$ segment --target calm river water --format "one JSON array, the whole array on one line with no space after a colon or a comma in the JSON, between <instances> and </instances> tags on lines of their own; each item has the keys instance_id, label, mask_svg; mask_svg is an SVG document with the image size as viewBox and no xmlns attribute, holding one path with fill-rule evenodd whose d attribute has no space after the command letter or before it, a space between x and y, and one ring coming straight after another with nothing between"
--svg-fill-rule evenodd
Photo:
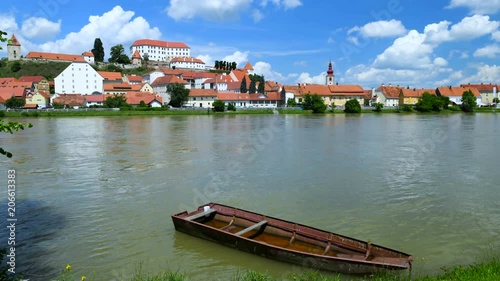
<instances>
[{"instance_id":1,"label":"calm river water","mask_svg":"<svg viewBox=\"0 0 500 281\"><path fill-rule=\"evenodd\" d=\"M90 276L95 272L97 280L120 280L130 277L141 262L148 272L154 273L165 268L186 272L194 280L229 278L248 269L268 272L275 276L284 276L294 272L300 272L302 268L244 253L174 231L170 215L212 201L239 207L332 231L401 250L415 256L415 270L430 274L441 273L440 268L480 261L500 250L500 187L499 165L500 116L494 114L454 115L365 115L358 116L297 116L293 115L249 116L114 117L110 118L55 118L25 119L35 127L14 135L0 134L1 146L14 153L14 159L0 158L0 178L5 182L0 196L3 218L6 213L6 193L7 169L17 170L17 270L33 280L53 280L68 262L78 274ZM7 248L5 220L1 219L1 248Z\"/></svg>"}]
</instances>

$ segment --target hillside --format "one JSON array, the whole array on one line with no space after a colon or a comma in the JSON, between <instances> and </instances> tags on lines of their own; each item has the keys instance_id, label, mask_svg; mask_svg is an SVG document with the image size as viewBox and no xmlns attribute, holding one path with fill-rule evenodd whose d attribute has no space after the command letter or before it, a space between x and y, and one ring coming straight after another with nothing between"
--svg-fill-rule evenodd
<instances>
[{"instance_id":1,"label":"hillside","mask_svg":"<svg viewBox=\"0 0 500 281\"><path fill-rule=\"evenodd\" d=\"M22 76L35 76L40 75L45 77L49 80L52 80L58 75L67 67L71 64L67 62L35 62L19 61L20 65L20 69L15 72L16 68L15 64L19 62L10 62L3 58L0 63L0 77L13 77L18 78Z\"/></svg>"},{"instance_id":2,"label":"hillside","mask_svg":"<svg viewBox=\"0 0 500 281\"><path fill-rule=\"evenodd\" d=\"M23 61L10 62L5 59L0 60L0 78L5 77L13 77L18 78L22 76L44 76L50 81L56 77L66 68L71 64L68 62L45 62ZM154 68L147 68L141 67L134 69L124 69L111 65L104 65L98 70L120 72L127 75L142 75L150 72L154 70ZM15 66L19 63L19 67Z\"/></svg>"}]
</instances>

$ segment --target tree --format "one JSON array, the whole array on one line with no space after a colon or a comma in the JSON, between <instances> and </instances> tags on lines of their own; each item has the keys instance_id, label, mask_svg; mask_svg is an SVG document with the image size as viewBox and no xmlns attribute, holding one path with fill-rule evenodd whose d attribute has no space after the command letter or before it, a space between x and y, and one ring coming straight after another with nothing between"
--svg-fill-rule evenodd
<instances>
[{"instance_id":1,"label":"tree","mask_svg":"<svg viewBox=\"0 0 500 281\"><path fill-rule=\"evenodd\" d=\"M443 105L443 100L445 100L437 97L438 96L433 95L428 92L424 92L422 96L419 100L415 106L415 109L420 112L428 112L435 111L439 112L442 109Z\"/></svg>"},{"instance_id":2,"label":"tree","mask_svg":"<svg viewBox=\"0 0 500 281\"><path fill-rule=\"evenodd\" d=\"M230 111L236 111L236 108L235 103L232 103L230 102L227 107L227 110Z\"/></svg>"},{"instance_id":3,"label":"tree","mask_svg":"<svg viewBox=\"0 0 500 281\"><path fill-rule=\"evenodd\" d=\"M380 102L374 104L375 109L373 110L376 112L381 112L384 106L384 104L382 103L378 103Z\"/></svg>"},{"instance_id":4,"label":"tree","mask_svg":"<svg viewBox=\"0 0 500 281\"><path fill-rule=\"evenodd\" d=\"M21 70L21 65L20 61L17 61L17 60L13 62L12 63L10 66L10 70L15 73L15 72L19 72L17 71Z\"/></svg>"},{"instance_id":5,"label":"tree","mask_svg":"<svg viewBox=\"0 0 500 281\"><path fill-rule=\"evenodd\" d=\"M25 106L26 100L21 98L11 97L5 101L5 105L7 108L16 109L22 108Z\"/></svg>"},{"instance_id":6,"label":"tree","mask_svg":"<svg viewBox=\"0 0 500 281\"><path fill-rule=\"evenodd\" d=\"M297 105L297 104L294 98L289 98L287 101L287 106L290 107L296 107Z\"/></svg>"},{"instance_id":7,"label":"tree","mask_svg":"<svg viewBox=\"0 0 500 281\"><path fill-rule=\"evenodd\" d=\"M469 91L464 91L462 97L462 106L461 104L462 111L467 112L473 112L475 106L476 107L477 105L476 98L470 89Z\"/></svg>"},{"instance_id":8,"label":"tree","mask_svg":"<svg viewBox=\"0 0 500 281\"><path fill-rule=\"evenodd\" d=\"M2 36L7 35L7 33L1 30L0 31L0 42L6 42L7 40L7 38L5 38ZM0 50L2 50L2 46L0 46Z\"/></svg>"},{"instance_id":9,"label":"tree","mask_svg":"<svg viewBox=\"0 0 500 281\"><path fill-rule=\"evenodd\" d=\"M438 98L442 101L441 102L443 109L448 109L450 102L450 98L447 96L441 96Z\"/></svg>"},{"instance_id":10,"label":"tree","mask_svg":"<svg viewBox=\"0 0 500 281\"><path fill-rule=\"evenodd\" d=\"M248 92L247 85L246 77L244 76L241 83L240 88L240 93L246 93Z\"/></svg>"},{"instance_id":11,"label":"tree","mask_svg":"<svg viewBox=\"0 0 500 281\"><path fill-rule=\"evenodd\" d=\"M146 52L143 56L142 63L143 67L144 65L147 66L148 66L149 60L150 60L149 58L149 54L147 53Z\"/></svg>"},{"instance_id":12,"label":"tree","mask_svg":"<svg viewBox=\"0 0 500 281\"><path fill-rule=\"evenodd\" d=\"M172 83L174 84L169 84L167 87L167 92L169 93L170 97L170 102L169 104L174 107L180 107L186 102L187 102L190 91L190 90L186 88L183 84L177 83Z\"/></svg>"},{"instance_id":13,"label":"tree","mask_svg":"<svg viewBox=\"0 0 500 281\"><path fill-rule=\"evenodd\" d=\"M306 110L312 110L314 114L315 113L323 113L325 112L327 107L322 98L317 94L309 95L311 94L306 94L304 97L304 101L302 105L303 109Z\"/></svg>"},{"instance_id":14,"label":"tree","mask_svg":"<svg viewBox=\"0 0 500 281\"><path fill-rule=\"evenodd\" d=\"M24 130L25 127L31 128L34 126L30 123L24 124L18 122L14 122L4 123L4 121L0 119L0 132L3 132L13 134L15 131ZM5 150L1 147L0 148L0 154L7 156L9 158L13 157L12 153Z\"/></svg>"},{"instance_id":15,"label":"tree","mask_svg":"<svg viewBox=\"0 0 500 281\"><path fill-rule=\"evenodd\" d=\"M251 78L251 80L249 88L249 93L252 94L256 93L257 89L256 88L256 83L255 79L253 79L252 80L252 76L248 76Z\"/></svg>"},{"instance_id":16,"label":"tree","mask_svg":"<svg viewBox=\"0 0 500 281\"><path fill-rule=\"evenodd\" d=\"M358 100L356 99L352 99L346 102L344 112L347 113L361 113L361 106Z\"/></svg>"},{"instance_id":17,"label":"tree","mask_svg":"<svg viewBox=\"0 0 500 281\"><path fill-rule=\"evenodd\" d=\"M217 59L214 64L214 68L217 69L219 69L220 65L220 63Z\"/></svg>"},{"instance_id":18,"label":"tree","mask_svg":"<svg viewBox=\"0 0 500 281\"><path fill-rule=\"evenodd\" d=\"M97 62L102 62L104 61L105 53L102 42L100 38L96 38L94 42L94 46L92 50L91 51L94 55L96 63Z\"/></svg>"},{"instance_id":19,"label":"tree","mask_svg":"<svg viewBox=\"0 0 500 281\"><path fill-rule=\"evenodd\" d=\"M213 110L216 112L224 112L225 108L225 103L223 101L219 100L215 100L213 103Z\"/></svg>"},{"instance_id":20,"label":"tree","mask_svg":"<svg viewBox=\"0 0 500 281\"><path fill-rule=\"evenodd\" d=\"M264 76L260 76L258 88L258 93L265 93L265 83Z\"/></svg>"},{"instance_id":21,"label":"tree","mask_svg":"<svg viewBox=\"0 0 500 281\"><path fill-rule=\"evenodd\" d=\"M118 44L118 45L111 47L109 62L114 63L126 64L130 64L130 60L128 56L125 54L125 50L122 44Z\"/></svg>"},{"instance_id":22,"label":"tree","mask_svg":"<svg viewBox=\"0 0 500 281\"><path fill-rule=\"evenodd\" d=\"M145 108L143 107L148 107L148 105L143 101L145 100L141 100L139 104L139 107Z\"/></svg>"},{"instance_id":23,"label":"tree","mask_svg":"<svg viewBox=\"0 0 500 281\"><path fill-rule=\"evenodd\" d=\"M128 106L126 97L122 94L116 94L112 96L108 96L104 102L104 107L109 108L117 108L126 107Z\"/></svg>"},{"instance_id":24,"label":"tree","mask_svg":"<svg viewBox=\"0 0 500 281\"><path fill-rule=\"evenodd\" d=\"M231 70L235 70L237 67L237 63L236 62L232 62L231 65Z\"/></svg>"},{"instance_id":25,"label":"tree","mask_svg":"<svg viewBox=\"0 0 500 281\"><path fill-rule=\"evenodd\" d=\"M500 103L500 99L497 97L496 97L491 101L494 103Z\"/></svg>"}]
</instances>

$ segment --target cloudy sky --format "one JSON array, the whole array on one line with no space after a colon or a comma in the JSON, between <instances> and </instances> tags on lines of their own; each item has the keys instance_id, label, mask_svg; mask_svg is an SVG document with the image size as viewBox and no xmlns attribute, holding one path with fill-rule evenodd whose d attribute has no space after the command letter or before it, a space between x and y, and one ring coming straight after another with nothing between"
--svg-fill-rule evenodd
<instances>
[{"instance_id":1,"label":"cloudy sky","mask_svg":"<svg viewBox=\"0 0 500 281\"><path fill-rule=\"evenodd\" d=\"M135 39L145 38L184 42L191 47L192 56L200 58L210 65L216 60L236 61L241 67L249 60L258 73L265 75L266 79L291 84L299 82L323 84L328 62L332 60L338 83L357 84L367 88L389 83L415 87L431 87L469 83L500 83L500 0L452 0L430 1L400 0L352 0L348 1L302 0L134 0L122 1L26 0L21 1L3 0L0 9L0 29L17 36L23 47L23 54L32 51L56 52L77 54L92 49L95 37L101 38L107 55L111 46L122 43L127 49ZM5 48L0 53L0 57L6 56Z\"/></svg>"}]
</instances>

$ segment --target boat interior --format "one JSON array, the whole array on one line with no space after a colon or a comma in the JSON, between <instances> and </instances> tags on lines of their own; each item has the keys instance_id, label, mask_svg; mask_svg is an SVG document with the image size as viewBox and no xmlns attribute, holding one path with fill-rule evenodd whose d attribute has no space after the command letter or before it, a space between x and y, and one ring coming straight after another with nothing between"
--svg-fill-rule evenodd
<instances>
[{"instance_id":1,"label":"boat interior","mask_svg":"<svg viewBox=\"0 0 500 281\"><path fill-rule=\"evenodd\" d=\"M240 210L236 209L231 209L226 207L217 209L213 208L207 208L188 214L184 219L189 221L193 221L236 235L281 248L312 254L345 259L402 266L406 263L406 256L396 252L368 243L301 225Z\"/></svg>"}]
</instances>

